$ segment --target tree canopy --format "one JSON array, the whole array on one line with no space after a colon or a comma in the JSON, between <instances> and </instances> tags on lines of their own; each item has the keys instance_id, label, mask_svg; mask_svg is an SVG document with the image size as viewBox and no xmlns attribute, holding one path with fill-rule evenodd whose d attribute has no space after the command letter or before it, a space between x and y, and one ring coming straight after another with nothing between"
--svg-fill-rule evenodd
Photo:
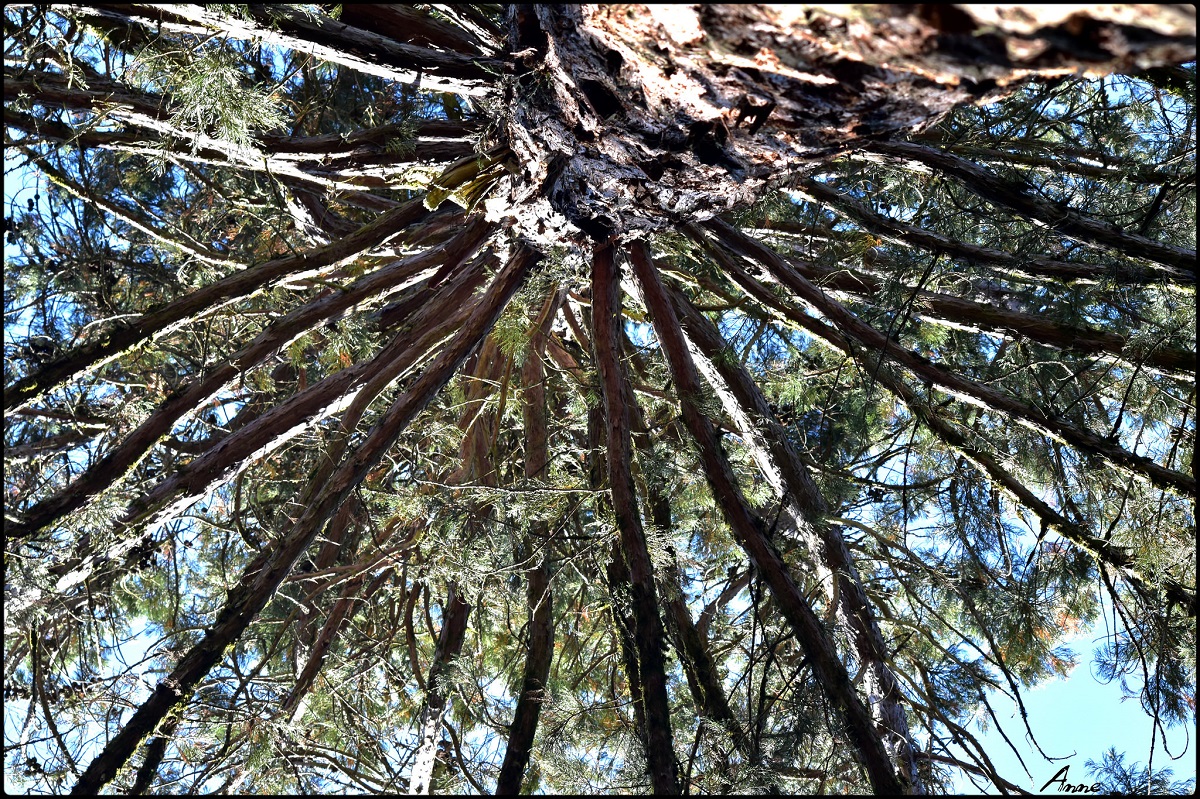
<instances>
[{"instance_id":1,"label":"tree canopy","mask_svg":"<svg viewBox=\"0 0 1200 799\"><path fill-rule=\"evenodd\" d=\"M10 784L41 793L947 792L955 778L1020 793L1050 760L1003 774L978 736L982 722L1055 755L1025 715L1026 692L1079 666L1119 685L1153 719L1156 758L1143 767L1114 750L1088 765L1110 790L1187 791L1160 759L1179 756L1171 728L1195 724L1196 134L1195 11L1180 6L1042 7L910 6L176 6L8 6L4 11L5 771ZM1066 644L1088 628L1103 640L1092 654ZM998 719L993 696L1016 700L1021 718Z\"/></svg>"}]
</instances>

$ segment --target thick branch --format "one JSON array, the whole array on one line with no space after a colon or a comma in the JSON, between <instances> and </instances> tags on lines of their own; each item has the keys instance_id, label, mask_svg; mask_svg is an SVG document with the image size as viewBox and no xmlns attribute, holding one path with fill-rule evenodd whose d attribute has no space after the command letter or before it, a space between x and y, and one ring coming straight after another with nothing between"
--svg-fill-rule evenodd
<instances>
[{"instance_id":1,"label":"thick branch","mask_svg":"<svg viewBox=\"0 0 1200 799\"><path fill-rule=\"evenodd\" d=\"M196 6L159 5L94 7L94 13L122 25L138 24L153 28L160 24L169 31L175 24L188 33L197 25L237 38L257 40L312 54L326 61L343 65L355 70L406 84L416 84L426 89L463 95L479 95L491 91L491 76L487 70L502 71L506 66L504 61L486 56L467 56L399 42L381 34L344 24L325 15L279 7L251 7L252 22Z\"/></svg>"},{"instance_id":2,"label":"thick branch","mask_svg":"<svg viewBox=\"0 0 1200 799\"><path fill-rule=\"evenodd\" d=\"M335 292L298 309L275 321L247 346L201 378L182 388L164 403L120 444L57 494L37 504L25 514L23 523L10 528L9 535L17 537L34 534L75 509L118 480L184 415L203 404L229 382L253 368L311 328L380 293L398 290L422 272L438 267L455 269L474 253L488 232L487 225L477 218L451 242L372 272L341 292Z\"/></svg>"},{"instance_id":3,"label":"thick branch","mask_svg":"<svg viewBox=\"0 0 1200 799\"><path fill-rule=\"evenodd\" d=\"M973 462L1019 503L1030 509L1049 527L1053 528L1068 540L1092 554L1100 562L1118 570L1134 585L1145 585L1146 581L1127 554L1119 547L1096 537L1079 524L1072 522L1040 499L1020 481L1004 469L992 455L973 443L970 436L930 407L884 363L874 374L880 385L899 398L942 440ZM784 317L852 357L863 358L848 337L835 328L803 312L775 295L744 273L719 250L709 250L727 269L727 273L744 289L758 300L782 313ZM1166 585L1167 593L1193 616L1196 608L1195 591L1169 580ZM864 368L875 370L875 362L863 359Z\"/></svg>"},{"instance_id":4,"label":"thick branch","mask_svg":"<svg viewBox=\"0 0 1200 799\"><path fill-rule=\"evenodd\" d=\"M698 408L703 389L675 314L643 243L636 242L630 247L634 271L672 373L685 423L699 447L702 463L714 497L739 544L743 547L768 586L810 660L823 691L845 721L876 793L899 795L915 789L906 775L897 773L869 711L851 685L850 678L829 637L791 575L787 565L768 538L762 521L748 506L710 420Z\"/></svg>"},{"instance_id":5,"label":"thick branch","mask_svg":"<svg viewBox=\"0 0 1200 799\"><path fill-rule=\"evenodd\" d=\"M1131 264L1105 265L1061 261L1035 254L1014 255L1002 250L962 242L934 231L887 218L874 212L867 206L817 180L807 177L799 177L792 184L799 192L820 203L826 204L854 220L868 230L906 246L916 245L926 250L948 254L971 262L993 266L1035 279L1053 278L1065 281L1085 279L1096 280L1115 278L1123 282L1141 284L1161 283L1166 275L1160 270ZM1191 279L1181 278L1180 283L1195 283L1194 274Z\"/></svg>"},{"instance_id":6,"label":"thick branch","mask_svg":"<svg viewBox=\"0 0 1200 799\"><path fill-rule=\"evenodd\" d=\"M293 256L278 258L240 271L164 305L51 362L36 372L22 378L4 391L4 407L8 412L35 399L40 395L76 377L85 371L110 361L150 338L163 335L184 324L216 310L233 301L250 295L285 276L295 279L319 273L322 268L355 256L388 240L404 229L424 219L428 214L421 200L417 199L378 217L346 237L322 247Z\"/></svg>"},{"instance_id":7,"label":"thick branch","mask_svg":"<svg viewBox=\"0 0 1200 799\"><path fill-rule=\"evenodd\" d=\"M527 573L526 600L528 620L524 673L496 789L496 795L515 795L519 792L530 758L542 704L547 698L548 683L554 648L553 596L551 589L549 556L543 552ZM554 294L544 307L522 369L525 470L526 479L543 480L549 459L546 378L543 362L547 333L562 298L562 294ZM548 539L549 526L545 520L539 519L531 523L530 535L526 537L525 550L530 552L536 541Z\"/></svg>"},{"instance_id":8,"label":"thick branch","mask_svg":"<svg viewBox=\"0 0 1200 799\"><path fill-rule=\"evenodd\" d=\"M485 294L477 313L471 317L411 388L401 394L362 443L327 479L314 480L309 490L314 496L291 531L273 547L268 547L249 565L214 623L201 641L189 651L95 759L71 791L75 795L93 795L112 778L130 756L141 739L152 730L173 707L187 700L195 686L222 658L227 646L235 642L275 593L274 592L341 502L375 465L421 409L445 386L472 349L478 346L525 277L528 270L541 256L522 246Z\"/></svg>"},{"instance_id":9,"label":"thick branch","mask_svg":"<svg viewBox=\"0 0 1200 799\"><path fill-rule=\"evenodd\" d=\"M1115 442L1069 424L1051 409L1042 409L1025 403L999 390L977 383L902 347L858 318L793 269L773 250L747 237L717 218L704 223L725 244L735 251L763 265L772 275L801 299L816 308L846 334L879 354L880 359L887 355L925 380L962 399L1006 415L1041 433L1061 440L1085 452L1101 456L1133 473L1146 477L1155 484L1194 496L1196 492L1195 478L1164 466L1147 457L1128 451Z\"/></svg>"},{"instance_id":10,"label":"thick branch","mask_svg":"<svg viewBox=\"0 0 1200 799\"><path fill-rule=\"evenodd\" d=\"M662 644L664 637L652 567L638 506L631 469L630 415L629 404L634 401L624 364L620 358L621 310L619 273L611 246L603 246L594 252L592 282L594 343L602 384L607 420L607 460L612 501L624 561L628 564L632 612L634 616L646 727L646 756L655 793L678 794L680 789L672 738Z\"/></svg>"},{"instance_id":11,"label":"thick branch","mask_svg":"<svg viewBox=\"0 0 1200 799\"><path fill-rule=\"evenodd\" d=\"M914 786L919 784L903 697L890 665L890 656L859 575L839 529L824 520L828 507L757 384L740 364L725 355L726 343L717 329L678 292L666 290L684 328L687 345L701 357L696 362L720 397L729 415L737 421L757 462L780 497L792 528L806 546L821 584L826 587L839 624L853 643L858 660L864 671L864 688L871 700L870 709L896 767Z\"/></svg>"},{"instance_id":12,"label":"thick branch","mask_svg":"<svg viewBox=\"0 0 1200 799\"><path fill-rule=\"evenodd\" d=\"M1035 220L1076 239L1113 249L1130 257L1149 260L1162 266L1164 276L1176 281L1195 284L1196 278L1196 251L1164 244L1134 233L1123 231L1112 224L1089 217L1063 204L1036 195L1028 186L1010 183L984 167L946 152L910 142L868 141L864 148L895 158L915 160L959 180L969 189L985 200L1007 207L1028 218Z\"/></svg>"}]
</instances>

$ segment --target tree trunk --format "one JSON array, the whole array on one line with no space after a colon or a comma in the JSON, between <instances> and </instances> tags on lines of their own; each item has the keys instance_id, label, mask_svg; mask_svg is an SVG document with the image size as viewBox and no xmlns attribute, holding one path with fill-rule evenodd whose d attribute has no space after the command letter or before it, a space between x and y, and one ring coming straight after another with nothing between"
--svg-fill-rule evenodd
<instances>
[{"instance_id":1,"label":"tree trunk","mask_svg":"<svg viewBox=\"0 0 1200 799\"><path fill-rule=\"evenodd\" d=\"M695 270L698 284L752 305L763 327L785 318L852 356L932 434L925 441L970 460L993 484L1125 581L1139 599L1165 599L1195 616L1195 592L1165 546L1122 547L1158 498L1157 531L1170 537L1179 494L1196 495L1195 474L1181 470L1194 440L1194 401L1179 384L1196 363L1180 336L1188 315L1151 305L1158 297L1194 294L1196 255L1175 215L1188 206L1184 150L1164 144L1163 168L1122 173L1148 187L1093 215L970 159L1005 161L1000 150L911 142L961 105L997 101L1035 79L1124 70L1178 93L1195 78L1161 66L1195 61L1195 12L1180 6L550 6L350 6L343 10L99 4L16 8L6 23L5 105L14 143L52 183L46 221L37 194L4 222L30 273L18 293L59 348L6 350L5 409L22 413L5 562L53 565L21 575L10 623L46 617L44 637L69 654L107 633L66 624L152 553L157 529L250 465L338 413L311 465L273 483L274 528L262 539L242 528L240 482L233 512L211 501L203 523L234 536L200 568L250 561L225 596L204 594L207 627L140 707L84 770L72 793L97 793L149 738L132 791L148 790L174 736L262 705L250 674L220 714L182 712L199 686L221 674L231 648L277 620L254 623L306 553L329 565L344 551L351 564L319 630L314 609L291 614L299 658L277 718L297 720L339 632L390 574L353 573L360 535L352 492L379 510L388 480L427 466L395 445L414 418L467 365L480 384L512 374L512 354L488 333L542 256L560 293L545 303L523 372L524 471L491 460L502 424L468 388L459 469L446 481L464 488L577 473L579 429L557 431L551 457L543 354L569 362L548 331L564 296L593 307L585 332L565 305L563 316L598 368L601 405L588 420L592 444L604 434L604 463L592 452L592 519L602 518L603 488L615 519L607 579L639 737L654 793L680 793L665 649L669 629L699 713L725 727L751 769L776 768L765 784L826 773L761 761L767 700L748 731L731 707L705 632L716 610L746 585L731 572L728 587L695 624L682 596L659 596L653 542L674 523L666 491L645 478L655 444L698 448L700 468L724 520L801 647L835 720L811 739L845 744L877 793L925 792L906 707L928 712L932 748L961 735L929 684L900 683L867 586L817 487L749 371L724 357L725 335L681 292L664 284L649 246L707 247L721 275ZM830 270L784 257L727 222L782 190L791 189L897 244L969 264L960 297L914 285L895 338L830 294L849 292L876 311L906 275L898 262ZM1005 252L887 217L823 177L844 156L924 171L1098 251L1098 259ZM528 641L497 792L519 792L529 765L554 656L553 529L539 520L510 549L539 555L524 565ZM384 344L341 371L327 357L293 394L255 388L236 422L212 435L171 432L224 426L199 418L199 407L298 338L348 314ZM934 362L899 342L912 309L946 326L1007 333L1119 365L1105 374L1081 357L1053 395L1033 358L995 381L957 332ZM422 681L411 614L425 584L410 593L403 620L409 656L424 695L409 793L430 791L450 693L444 678L463 644L470 609L452 578L431 669ZM827 613L821 620L740 484L704 398L711 385L780 502L784 532L802 540ZM1047 501L985 436L1014 423L1071 448L1079 463L1101 458L1140 479L1120 497L1106 474L1089 483L1075 463L1046 479L1064 508ZM671 381L624 343L621 273L615 253L627 248ZM241 135L187 106L193 82L214 76L267 91L239 105ZM1001 604L947 591L970 614L990 661L1018 688L1004 661L1036 657L1044 635L1017 654L988 627ZM1013 276L1053 284L1053 316L992 306ZM1169 665L1175 631L1144 602L1121 621L1154 630L1136 657ZM80 452L90 436L40 427L53 417L78 428L111 381L128 402ZM1086 147L1047 152L1006 158L1041 175L1061 156L1087 181L1111 179ZM41 655L31 636L5 658L11 677L30 653L47 723L70 770L76 767L48 709ZM165 400L136 370L164 361L194 366L197 375ZM141 482L109 531L86 506L132 475ZM932 403L935 389L985 410L991 427L975 434ZM649 429L633 392L678 402L680 419ZM813 208L821 237L846 245L844 222ZM106 264L99 245L128 229L127 252ZM503 535L500 518L467 522L468 534ZM1112 279L1132 310L1084 284ZM427 438L438 448L454 417L439 417ZM1146 697L1167 694L1179 680L1147 680ZM218 319L247 341L215 343ZM1054 623L1066 626L1087 602L1071 600ZM280 288L310 291L300 303L264 294ZM273 772L247 762L232 783ZM344 773L366 791L374 786L352 763ZM1159 346L1130 320L1165 331ZM867 447L886 423L866 418ZM1066 495L1087 493L1090 519ZM383 459L409 460L397 470L376 469ZM1123 392L1114 422L1105 401ZM906 552L920 575L937 571ZM267 322L233 318L242 306Z\"/></svg>"},{"instance_id":2,"label":"tree trunk","mask_svg":"<svg viewBox=\"0 0 1200 799\"><path fill-rule=\"evenodd\" d=\"M504 127L521 172L504 180L487 205L491 219L508 218L524 236L549 246L572 227L601 243L611 235L672 228L680 216L701 220L751 203L809 165L888 135L924 130L960 104L998 99L1033 75L1070 75L1078 66L1177 63L1194 57L1194 17L1164 9L1131 40L1121 32L1143 12L1097 7L1071 14L1049 6L1016 10L963 6L879 6L845 19L822 9L736 5L620 7L543 6L517 5L510 18L509 45L522 55L507 91Z\"/></svg>"}]
</instances>

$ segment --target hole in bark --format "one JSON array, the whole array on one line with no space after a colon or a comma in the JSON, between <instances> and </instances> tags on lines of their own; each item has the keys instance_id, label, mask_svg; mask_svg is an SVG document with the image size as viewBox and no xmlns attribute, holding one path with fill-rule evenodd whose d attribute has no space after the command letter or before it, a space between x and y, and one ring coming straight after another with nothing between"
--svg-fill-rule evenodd
<instances>
[{"instance_id":1,"label":"hole in bark","mask_svg":"<svg viewBox=\"0 0 1200 799\"><path fill-rule=\"evenodd\" d=\"M655 181L660 180L667 170L681 170L686 168L686 164L677 158L667 157L654 160L649 160L638 162L638 165L646 175Z\"/></svg>"},{"instance_id":2,"label":"hole in bark","mask_svg":"<svg viewBox=\"0 0 1200 799\"><path fill-rule=\"evenodd\" d=\"M864 77L877 74L878 70L872 66L861 62L843 58L829 64L830 71L839 83L857 90L862 90Z\"/></svg>"},{"instance_id":3,"label":"hole in bark","mask_svg":"<svg viewBox=\"0 0 1200 799\"><path fill-rule=\"evenodd\" d=\"M604 242L609 240L613 234L613 227L611 221L605 217L599 217L595 218L581 218L573 220L575 225L592 239L597 242Z\"/></svg>"},{"instance_id":4,"label":"hole in bark","mask_svg":"<svg viewBox=\"0 0 1200 799\"><path fill-rule=\"evenodd\" d=\"M651 160L647 161L638 162L639 167L651 180L656 181L660 180L665 172L665 167L661 162Z\"/></svg>"},{"instance_id":5,"label":"hole in bark","mask_svg":"<svg viewBox=\"0 0 1200 799\"><path fill-rule=\"evenodd\" d=\"M614 49L609 49L605 55L606 64L609 72L615 77L619 72L621 66L623 65L624 59L620 53Z\"/></svg>"},{"instance_id":6,"label":"hole in bark","mask_svg":"<svg viewBox=\"0 0 1200 799\"><path fill-rule=\"evenodd\" d=\"M977 26L973 16L952 4L917 4L916 8L917 16L939 30L945 33L969 33L975 30Z\"/></svg>"},{"instance_id":7,"label":"hole in bark","mask_svg":"<svg viewBox=\"0 0 1200 799\"><path fill-rule=\"evenodd\" d=\"M963 34L938 34L936 41L937 51L954 55L959 59L1006 66L1011 64L1005 41L994 34L975 35Z\"/></svg>"},{"instance_id":8,"label":"hole in bark","mask_svg":"<svg viewBox=\"0 0 1200 799\"><path fill-rule=\"evenodd\" d=\"M623 107L620 101L608 87L598 81L587 79L583 79L578 82L579 87L598 116L602 119L621 113Z\"/></svg>"},{"instance_id":9,"label":"hole in bark","mask_svg":"<svg viewBox=\"0 0 1200 799\"><path fill-rule=\"evenodd\" d=\"M573 133L579 141L586 142L595 142L595 135L584 127L581 123L577 123L573 129Z\"/></svg>"},{"instance_id":10,"label":"hole in bark","mask_svg":"<svg viewBox=\"0 0 1200 799\"><path fill-rule=\"evenodd\" d=\"M693 151L701 163L712 166L725 166L729 160L727 155L720 146L710 139L703 139L693 143Z\"/></svg>"},{"instance_id":11,"label":"hole in bark","mask_svg":"<svg viewBox=\"0 0 1200 799\"><path fill-rule=\"evenodd\" d=\"M764 81L763 75L761 71L754 67L740 67L738 71L750 78L753 81L757 83L763 83Z\"/></svg>"},{"instance_id":12,"label":"hole in bark","mask_svg":"<svg viewBox=\"0 0 1200 799\"><path fill-rule=\"evenodd\" d=\"M519 8L517 15L517 31L518 45L517 50L523 50L531 47L536 49L539 53L545 53L548 46L548 37L541 27L535 13L530 10Z\"/></svg>"}]
</instances>

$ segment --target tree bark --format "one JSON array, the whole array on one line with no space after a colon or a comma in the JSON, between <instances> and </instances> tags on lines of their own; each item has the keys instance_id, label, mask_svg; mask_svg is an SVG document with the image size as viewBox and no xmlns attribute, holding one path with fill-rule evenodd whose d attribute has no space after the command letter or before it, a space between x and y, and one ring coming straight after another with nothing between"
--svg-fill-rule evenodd
<instances>
[{"instance_id":1,"label":"tree bark","mask_svg":"<svg viewBox=\"0 0 1200 799\"><path fill-rule=\"evenodd\" d=\"M619 284L620 278L612 247L605 245L594 251L592 283L594 343L602 384L607 424L607 458L609 485L623 558L628 565L630 585L630 603L634 621L646 732L646 754L654 793L678 794L680 790L670 722L663 645L665 641L651 561L639 512L631 469L630 414L628 405L634 401L628 385L628 376L619 354L622 319Z\"/></svg>"},{"instance_id":2,"label":"tree bark","mask_svg":"<svg viewBox=\"0 0 1200 799\"><path fill-rule=\"evenodd\" d=\"M442 719L448 700L448 692L444 682L450 665L460 652L465 636L470 607L461 597L456 587L451 585L444 609L443 621L426 685L426 694L418 726L417 749L407 791L411 795L425 795L431 793L431 781L441 736Z\"/></svg>"},{"instance_id":3,"label":"tree bark","mask_svg":"<svg viewBox=\"0 0 1200 799\"><path fill-rule=\"evenodd\" d=\"M10 411L22 407L43 393L74 378L86 370L107 362L154 336L160 335L214 311L235 300L249 295L286 275L298 279L384 242L427 217L429 213L418 198L378 217L352 234L323 247L293 256L278 258L240 271L149 312L132 323L118 327L105 335L48 364L38 371L19 380L4 392L4 409Z\"/></svg>"},{"instance_id":4,"label":"tree bark","mask_svg":"<svg viewBox=\"0 0 1200 799\"><path fill-rule=\"evenodd\" d=\"M666 290L683 327L685 341L698 358L696 362L721 399L727 413L737 421L759 467L779 496L785 518L807 549L819 582L827 588L829 603L841 628L854 646L856 658L864 671L863 689L869 700L873 718L898 772L915 785L919 783L903 695L890 665L891 653L885 643L853 559L838 529L825 521L828 511L826 502L774 415L760 389L744 368L723 355L724 341L715 327L689 304L680 293Z\"/></svg>"},{"instance_id":5,"label":"tree bark","mask_svg":"<svg viewBox=\"0 0 1200 799\"><path fill-rule=\"evenodd\" d=\"M773 250L743 235L722 221L714 219L704 224L731 248L763 265L778 280L804 301L810 303L848 335L882 357L889 356L917 375L960 399L1000 412L1045 435L1063 440L1082 451L1101 456L1135 474L1145 477L1158 486L1196 496L1195 477L1162 466L1150 458L1128 451L1115 442L1072 425L1049 409L1044 410L1021 401L999 390L972 381L904 348L860 320L841 305L832 301L817 287L790 267Z\"/></svg>"}]
</instances>

